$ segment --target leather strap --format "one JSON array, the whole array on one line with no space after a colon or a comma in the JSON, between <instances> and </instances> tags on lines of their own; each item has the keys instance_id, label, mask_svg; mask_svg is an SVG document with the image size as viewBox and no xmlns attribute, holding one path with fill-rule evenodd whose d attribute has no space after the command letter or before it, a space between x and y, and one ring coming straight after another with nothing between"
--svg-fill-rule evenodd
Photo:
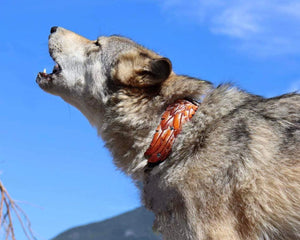
<instances>
[{"instance_id":1,"label":"leather strap","mask_svg":"<svg viewBox=\"0 0 300 240\"><path fill-rule=\"evenodd\" d=\"M153 164L157 164L164 161L168 157L171 152L173 144L177 136L182 130L182 125L190 120L198 109L198 104L188 100L177 100L176 102L168 106L166 110L161 117L161 121L156 130L151 143L144 155L148 159L148 163Z\"/></svg>"}]
</instances>

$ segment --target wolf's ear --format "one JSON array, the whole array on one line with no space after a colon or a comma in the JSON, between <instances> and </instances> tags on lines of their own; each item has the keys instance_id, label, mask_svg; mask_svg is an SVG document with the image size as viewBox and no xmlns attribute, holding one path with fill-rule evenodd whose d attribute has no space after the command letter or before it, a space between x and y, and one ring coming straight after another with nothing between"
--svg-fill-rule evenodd
<instances>
[{"instance_id":1,"label":"wolf's ear","mask_svg":"<svg viewBox=\"0 0 300 240\"><path fill-rule=\"evenodd\" d=\"M127 54L121 57L112 72L112 77L117 81L123 84L134 87L144 87L153 86L161 83L168 78L172 71L172 65L170 60L166 58L161 58L159 57L155 58L151 58L145 54Z\"/></svg>"},{"instance_id":2,"label":"wolf's ear","mask_svg":"<svg viewBox=\"0 0 300 240\"><path fill-rule=\"evenodd\" d=\"M150 61L148 66L145 69L140 72L140 75L144 76L144 80L147 84L151 85L165 81L169 76L170 75L172 70L172 66L171 61L167 58L158 58L160 59L155 59Z\"/></svg>"}]
</instances>

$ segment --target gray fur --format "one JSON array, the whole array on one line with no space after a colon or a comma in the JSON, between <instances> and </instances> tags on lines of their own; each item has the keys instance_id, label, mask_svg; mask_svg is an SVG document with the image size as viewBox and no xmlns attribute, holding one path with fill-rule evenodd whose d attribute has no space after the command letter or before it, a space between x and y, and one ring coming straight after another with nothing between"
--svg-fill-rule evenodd
<instances>
[{"instance_id":1,"label":"gray fur","mask_svg":"<svg viewBox=\"0 0 300 240\"><path fill-rule=\"evenodd\" d=\"M49 49L52 57L61 67L63 71L48 76L48 80L40 73L37 78L40 87L51 94L58 95L81 111L97 129L113 156L116 165L135 180L143 182L142 198L146 207L154 212L156 216L154 228L163 234L165 240L181 239L188 240L289 240L300 239L300 94L292 93L269 99L247 93L229 85L223 85L215 88L209 82L175 74L172 70L170 61L128 39L116 36L100 38L96 41L91 41L63 28L59 28L49 37ZM185 124L174 145L170 156L162 164L150 169L143 155L150 143L155 129L163 112L170 103L183 98L202 99L201 105L192 120Z\"/></svg>"}]
</instances>

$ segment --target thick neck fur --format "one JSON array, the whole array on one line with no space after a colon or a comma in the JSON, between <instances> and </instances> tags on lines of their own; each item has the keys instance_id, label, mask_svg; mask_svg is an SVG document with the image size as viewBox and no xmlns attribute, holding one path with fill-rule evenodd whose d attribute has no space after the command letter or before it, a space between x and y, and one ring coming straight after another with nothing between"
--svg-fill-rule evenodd
<instances>
[{"instance_id":1,"label":"thick neck fur","mask_svg":"<svg viewBox=\"0 0 300 240\"><path fill-rule=\"evenodd\" d=\"M110 104L104 118L104 123L101 127L101 136L106 143L107 148L111 151L116 165L127 174L132 175L133 178L139 179L141 176L141 171L147 162L143 155L151 141L153 133L159 120L160 116L164 110L166 104L163 97L159 95L155 96L146 91L146 92L136 89L122 89L115 93Z\"/></svg>"},{"instance_id":2,"label":"thick neck fur","mask_svg":"<svg viewBox=\"0 0 300 240\"><path fill-rule=\"evenodd\" d=\"M204 121L196 121L201 125L206 125L225 114L236 106L241 104L246 99L246 94L232 88L225 86L213 89L212 85L208 82L183 76L172 75L163 85L149 89L123 88L115 93L111 99L110 104L104 118L103 125L98 130L101 128L101 136L106 143L106 145L111 152L116 165L122 170L136 179L141 179L143 170L147 163L144 153L150 144L155 130L160 121L160 117L168 105L179 99L187 98L196 100L200 100L203 95L206 96L203 102L204 108L210 112L211 119L207 119L204 112L200 110L195 116L203 118ZM229 95L227 102L218 98L218 91L222 91ZM234 101L234 96L238 93L237 101ZM210 106L210 102L214 102L214 106ZM241 98L240 94L245 96Z\"/></svg>"}]
</instances>

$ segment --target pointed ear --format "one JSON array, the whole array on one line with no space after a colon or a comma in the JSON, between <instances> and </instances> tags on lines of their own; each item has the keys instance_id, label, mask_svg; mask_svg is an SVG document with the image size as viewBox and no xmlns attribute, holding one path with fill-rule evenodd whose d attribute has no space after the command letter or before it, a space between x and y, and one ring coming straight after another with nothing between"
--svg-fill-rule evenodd
<instances>
[{"instance_id":1,"label":"pointed ear","mask_svg":"<svg viewBox=\"0 0 300 240\"><path fill-rule=\"evenodd\" d=\"M172 65L170 60L167 58L159 58L157 59L148 59L148 61L146 61L144 65L140 66L141 67L136 70L136 77L135 81L138 85L146 87L147 86L152 86L161 83L167 79L171 73L172 69Z\"/></svg>"},{"instance_id":2,"label":"pointed ear","mask_svg":"<svg viewBox=\"0 0 300 240\"><path fill-rule=\"evenodd\" d=\"M144 87L153 86L161 83L168 78L172 71L172 65L170 60L166 58L161 58L156 56L151 58L149 55L135 52L131 52L133 53L128 53L120 58L115 66L112 71L112 77L117 81L123 84L134 87Z\"/></svg>"},{"instance_id":3,"label":"pointed ear","mask_svg":"<svg viewBox=\"0 0 300 240\"><path fill-rule=\"evenodd\" d=\"M150 61L149 68L149 75L148 77L150 81L157 82L161 82L166 80L169 76L172 70L172 66L171 61L167 58L161 58L159 59L155 59Z\"/></svg>"}]
</instances>

